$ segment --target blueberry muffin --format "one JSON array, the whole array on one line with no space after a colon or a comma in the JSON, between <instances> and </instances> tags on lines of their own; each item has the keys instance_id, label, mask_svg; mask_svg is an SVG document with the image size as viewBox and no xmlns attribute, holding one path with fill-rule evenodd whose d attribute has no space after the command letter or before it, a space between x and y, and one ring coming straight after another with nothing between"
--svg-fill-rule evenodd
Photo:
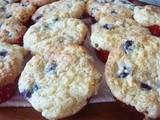
<instances>
[{"instance_id":1,"label":"blueberry muffin","mask_svg":"<svg viewBox=\"0 0 160 120\"><path fill-rule=\"evenodd\" d=\"M86 5L86 11L89 15L93 17L97 20L98 20L102 17L106 16L107 15L119 17L132 18L133 16L133 14L134 4L131 3L127 1L121 0L113 0L115 1L109 0L89 0L87 4Z\"/></svg>"},{"instance_id":2,"label":"blueberry muffin","mask_svg":"<svg viewBox=\"0 0 160 120\"><path fill-rule=\"evenodd\" d=\"M4 102L9 99L14 95L17 90L17 85L18 81L17 77L18 77L20 73L22 68L22 64L24 56L26 53L26 51L21 47L17 45L11 45L6 43L0 42L0 103Z\"/></svg>"},{"instance_id":3,"label":"blueberry muffin","mask_svg":"<svg viewBox=\"0 0 160 120\"><path fill-rule=\"evenodd\" d=\"M21 0L22 3L27 2L29 2L37 6L41 6L54 2L58 0Z\"/></svg>"},{"instance_id":4,"label":"blueberry muffin","mask_svg":"<svg viewBox=\"0 0 160 120\"><path fill-rule=\"evenodd\" d=\"M149 28L153 36L154 35L160 37L160 7L150 5L146 5L146 6L139 7L135 7L134 10L134 19L140 24L146 27L150 27Z\"/></svg>"},{"instance_id":5,"label":"blueberry muffin","mask_svg":"<svg viewBox=\"0 0 160 120\"><path fill-rule=\"evenodd\" d=\"M12 20L0 19L0 41L2 42L6 42L12 44L18 44L22 41L24 33L25 33L27 29L24 25L23 26L21 22L14 20Z\"/></svg>"},{"instance_id":6,"label":"blueberry muffin","mask_svg":"<svg viewBox=\"0 0 160 120\"><path fill-rule=\"evenodd\" d=\"M142 113L147 117L145 118L150 118L155 119L160 117L160 80L159 82L160 71L159 73L160 67L159 61L160 57L160 38L153 36L147 35L149 36L145 36L141 37L141 41L137 40L136 38L134 39L127 39L121 44L118 45L113 48L109 55L108 61L107 62L105 66L105 77L108 85L111 90L111 91L116 98L126 104L135 107L137 111Z\"/></svg>"},{"instance_id":7,"label":"blueberry muffin","mask_svg":"<svg viewBox=\"0 0 160 120\"><path fill-rule=\"evenodd\" d=\"M87 103L87 101L91 96L96 94L99 86L100 74L95 67L95 63L93 58L88 54L87 50L83 47L75 45L70 45L63 47L59 47L44 54L34 56L26 65L20 77L19 84L19 90L22 94L31 104L35 109L41 112L44 117L54 120L64 118L72 115L76 113L84 107Z\"/></svg>"},{"instance_id":8,"label":"blueberry muffin","mask_svg":"<svg viewBox=\"0 0 160 120\"><path fill-rule=\"evenodd\" d=\"M0 6L3 6L7 4L12 3L19 2L19 0L0 0Z\"/></svg>"},{"instance_id":9,"label":"blueberry muffin","mask_svg":"<svg viewBox=\"0 0 160 120\"><path fill-rule=\"evenodd\" d=\"M23 23L27 22L32 15L36 10L36 7L34 6L30 3L11 3L13 4L8 4L2 7L1 6L0 13L0 17L4 19L18 20L19 21Z\"/></svg>"},{"instance_id":10,"label":"blueberry muffin","mask_svg":"<svg viewBox=\"0 0 160 120\"><path fill-rule=\"evenodd\" d=\"M51 17L48 19L42 19L28 29L24 36L23 40L24 42L24 47L28 50L29 50L33 53L39 53L47 51L52 48L56 46L58 46L70 44L76 44L81 45L84 41L88 31L87 27L80 19L72 18L61 18Z\"/></svg>"},{"instance_id":11,"label":"blueberry muffin","mask_svg":"<svg viewBox=\"0 0 160 120\"><path fill-rule=\"evenodd\" d=\"M54 2L50 4L46 5L43 6L38 9L32 17L33 21L35 21L35 22L42 18L48 18L52 16L55 16L59 18L71 18L69 17L76 18L80 18L82 15L84 11L85 7L85 3L83 1L79 0L59 0L61 1Z\"/></svg>"},{"instance_id":12,"label":"blueberry muffin","mask_svg":"<svg viewBox=\"0 0 160 120\"><path fill-rule=\"evenodd\" d=\"M160 7L158 7L150 5L145 5L147 6L138 6L134 8L134 19L140 24L147 27L155 25L159 25L160 27Z\"/></svg>"},{"instance_id":13,"label":"blueberry muffin","mask_svg":"<svg viewBox=\"0 0 160 120\"><path fill-rule=\"evenodd\" d=\"M92 25L91 28L91 45L98 50L102 50L111 51L113 46L116 44L117 44L123 40L123 39L128 38L128 39L133 38L137 36L144 36L150 34L150 32L148 28L145 28L140 25L134 20L129 18L125 18L117 19L117 18L113 16L111 17L104 17L100 19L98 23Z\"/></svg>"}]
</instances>

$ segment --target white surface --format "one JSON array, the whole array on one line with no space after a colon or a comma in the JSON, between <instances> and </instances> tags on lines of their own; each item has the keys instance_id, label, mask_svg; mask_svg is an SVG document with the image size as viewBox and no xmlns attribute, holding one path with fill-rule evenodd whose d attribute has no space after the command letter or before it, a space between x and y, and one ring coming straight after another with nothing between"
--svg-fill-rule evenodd
<instances>
[{"instance_id":1,"label":"white surface","mask_svg":"<svg viewBox=\"0 0 160 120\"><path fill-rule=\"evenodd\" d=\"M84 47L85 46L89 51L89 52L94 58L95 59L97 68L99 69L102 75L101 84L100 83L100 88L97 95L92 97L89 102L90 103L108 102L114 101L114 98L113 98L111 93L105 81L104 76L104 63L99 60L96 56L94 49L90 44L90 36L89 33L86 39ZM24 99L23 98L19 93L18 91L15 96L6 102L0 105L2 107L12 107L10 106L15 107L31 107L31 105ZM89 18L82 20L88 25L86 26L90 26L92 24L90 19Z\"/></svg>"}]
</instances>

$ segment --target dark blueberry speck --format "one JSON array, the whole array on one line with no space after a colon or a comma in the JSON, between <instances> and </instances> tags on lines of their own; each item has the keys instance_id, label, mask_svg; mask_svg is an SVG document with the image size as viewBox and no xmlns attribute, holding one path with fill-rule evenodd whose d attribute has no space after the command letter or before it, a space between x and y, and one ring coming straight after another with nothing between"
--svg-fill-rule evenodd
<instances>
[{"instance_id":1,"label":"dark blueberry speck","mask_svg":"<svg viewBox=\"0 0 160 120\"><path fill-rule=\"evenodd\" d=\"M22 7L27 7L27 4L22 3Z\"/></svg>"},{"instance_id":2,"label":"dark blueberry speck","mask_svg":"<svg viewBox=\"0 0 160 120\"><path fill-rule=\"evenodd\" d=\"M128 54L129 53L133 51L134 43L132 40L127 40L124 45L123 47L123 51Z\"/></svg>"},{"instance_id":3,"label":"dark blueberry speck","mask_svg":"<svg viewBox=\"0 0 160 120\"><path fill-rule=\"evenodd\" d=\"M31 98L32 92L28 91L29 90L25 90L20 94L24 95L22 96L27 99L27 98Z\"/></svg>"},{"instance_id":4,"label":"dark blueberry speck","mask_svg":"<svg viewBox=\"0 0 160 120\"><path fill-rule=\"evenodd\" d=\"M102 27L109 30L112 29L112 24L106 24Z\"/></svg>"},{"instance_id":5,"label":"dark blueberry speck","mask_svg":"<svg viewBox=\"0 0 160 120\"><path fill-rule=\"evenodd\" d=\"M115 2L115 0L110 1L113 2Z\"/></svg>"},{"instance_id":6,"label":"dark blueberry speck","mask_svg":"<svg viewBox=\"0 0 160 120\"><path fill-rule=\"evenodd\" d=\"M126 78L129 74L130 73L124 72L120 74L117 76L120 78Z\"/></svg>"},{"instance_id":7,"label":"dark blueberry speck","mask_svg":"<svg viewBox=\"0 0 160 120\"><path fill-rule=\"evenodd\" d=\"M67 7L70 8L73 6L71 4L67 4Z\"/></svg>"},{"instance_id":8,"label":"dark blueberry speck","mask_svg":"<svg viewBox=\"0 0 160 120\"><path fill-rule=\"evenodd\" d=\"M0 7L0 12L5 12L6 8L4 7Z\"/></svg>"},{"instance_id":9,"label":"dark blueberry speck","mask_svg":"<svg viewBox=\"0 0 160 120\"><path fill-rule=\"evenodd\" d=\"M98 44L95 44L95 47L98 48Z\"/></svg>"},{"instance_id":10,"label":"dark blueberry speck","mask_svg":"<svg viewBox=\"0 0 160 120\"><path fill-rule=\"evenodd\" d=\"M98 8L92 8L91 11L91 15L93 15L97 12L100 11Z\"/></svg>"},{"instance_id":11,"label":"dark blueberry speck","mask_svg":"<svg viewBox=\"0 0 160 120\"><path fill-rule=\"evenodd\" d=\"M6 56L8 52L4 50L2 51L0 51L0 57L5 57Z\"/></svg>"},{"instance_id":12,"label":"dark blueberry speck","mask_svg":"<svg viewBox=\"0 0 160 120\"><path fill-rule=\"evenodd\" d=\"M24 90L21 94L23 95L23 97L27 99L27 98L31 98L32 94L41 88L37 85L35 85L31 88L33 89L28 90Z\"/></svg>"},{"instance_id":13,"label":"dark blueberry speck","mask_svg":"<svg viewBox=\"0 0 160 120\"><path fill-rule=\"evenodd\" d=\"M151 90L153 88L147 84L143 83L141 83L140 86L146 90Z\"/></svg>"},{"instance_id":14,"label":"dark blueberry speck","mask_svg":"<svg viewBox=\"0 0 160 120\"><path fill-rule=\"evenodd\" d=\"M109 13L113 14L117 14L118 13L114 10L110 10L112 11Z\"/></svg>"},{"instance_id":15,"label":"dark blueberry speck","mask_svg":"<svg viewBox=\"0 0 160 120\"><path fill-rule=\"evenodd\" d=\"M54 18L52 21L53 25L54 24L59 20L58 18Z\"/></svg>"},{"instance_id":16,"label":"dark blueberry speck","mask_svg":"<svg viewBox=\"0 0 160 120\"><path fill-rule=\"evenodd\" d=\"M12 17L12 15L8 15L4 18L8 18Z\"/></svg>"},{"instance_id":17,"label":"dark blueberry speck","mask_svg":"<svg viewBox=\"0 0 160 120\"><path fill-rule=\"evenodd\" d=\"M56 18L55 17L54 21L58 21L60 19Z\"/></svg>"},{"instance_id":18,"label":"dark blueberry speck","mask_svg":"<svg viewBox=\"0 0 160 120\"><path fill-rule=\"evenodd\" d=\"M41 18L44 16L42 15L37 16L34 20L36 22Z\"/></svg>"},{"instance_id":19,"label":"dark blueberry speck","mask_svg":"<svg viewBox=\"0 0 160 120\"><path fill-rule=\"evenodd\" d=\"M51 72L55 74L57 73L56 68L57 68L57 64L55 63L56 64L51 64L48 68L47 66L46 72L48 72L46 73Z\"/></svg>"},{"instance_id":20,"label":"dark blueberry speck","mask_svg":"<svg viewBox=\"0 0 160 120\"><path fill-rule=\"evenodd\" d=\"M32 89L33 92L37 91L37 90L41 88L37 85L34 85Z\"/></svg>"},{"instance_id":21,"label":"dark blueberry speck","mask_svg":"<svg viewBox=\"0 0 160 120\"><path fill-rule=\"evenodd\" d=\"M125 66L123 66L123 68L118 75L118 78L126 78L131 72L131 70Z\"/></svg>"},{"instance_id":22,"label":"dark blueberry speck","mask_svg":"<svg viewBox=\"0 0 160 120\"><path fill-rule=\"evenodd\" d=\"M48 24L44 24L43 28L46 29L50 28L49 27L49 25Z\"/></svg>"}]
</instances>

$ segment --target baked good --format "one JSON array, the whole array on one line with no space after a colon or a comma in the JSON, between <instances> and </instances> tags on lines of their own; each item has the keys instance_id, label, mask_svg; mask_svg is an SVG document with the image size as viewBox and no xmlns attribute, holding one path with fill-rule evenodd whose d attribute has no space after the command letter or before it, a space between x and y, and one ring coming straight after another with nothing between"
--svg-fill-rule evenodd
<instances>
[{"instance_id":1,"label":"baked good","mask_svg":"<svg viewBox=\"0 0 160 120\"><path fill-rule=\"evenodd\" d=\"M150 32L148 28L145 28L141 26L135 21L134 20L129 18L125 18L117 19L117 18L113 16L111 17L104 17L100 19L98 23L93 24L91 27L91 45L98 50L102 50L111 51L113 46L116 44L117 44L123 40L125 38L129 38L127 39L134 38L136 36L142 36L150 34Z\"/></svg>"},{"instance_id":2,"label":"baked good","mask_svg":"<svg viewBox=\"0 0 160 120\"><path fill-rule=\"evenodd\" d=\"M23 26L21 22L14 20L0 19L0 41L2 42L6 42L12 44L18 44L22 41L24 33L25 33L27 29L24 25Z\"/></svg>"},{"instance_id":3,"label":"baked good","mask_svg":"<svg viewBox=\"0 0 160 120\"><path fill-rule=\"evenodd\" d=\"M116 98L121 101L128 105L135 107L137 111L142 113L147 117L145 118L151 117L149 118L155 119L160 117L160 104L159 97L160 99L159 80L159 71L160 67L159 63L160 55L159 49L160 43L160 38L154 36L148 35L149 36L145 36L141 37L141 40L136 40L140 38L139 37L134 39L126 39L120 44L114 47L112 51L111 51L109 55L108 60L105 66L105 77L108 85L111 91Z\"/></svg>"},{"instance_id":4,"label":"baked good","mask_svg":"<svg viewBox=\"0 0 160 120\"><path fill-rule=\"evenodd\" d=\"M21 0L22 3L27 2L29 2L37 6L41 6L54 2L58 0Z\"/></svg>"},{"instance_id":5,"label":"baked good","mask_svg":"<svg viewBox=\"0 0 160 120\"><path fill-rule=\"evenodd\" d=\"M21 71L22 67L23 58L26 53L26 51L21 47L17 45L11 45L6 43L0 42L0 103L4 102L12 97L15 93L17 89L18 81L17 77L18 77Z\"/></svg>"},{"instance_id":6,"label":"baked good","mask_svg":"<svg viewBox=\"0 0 160 120\"><path fill-rule=\"evenodd\" d=\"M11 3L13 4L8 4L2 7L0 11L0 18L6 19L17 20L23 23L27 22L31 16L36 10L36 7L30 3Z\"/></svg>"},{"instance_id":7,"label":"baked good","mask_svg":"<svg viewBox=\"0 0 160 120\"><path fill-rule=\"evenodd\" d=\"M11 3L19 2L19 0L0 0L0 7L5 5Z\"/></svg>"},{"instance_id":8,"label":"baked good","mask_svg":"<svg viewBox=\"0 0 160 120\"><path fill-rule=\"evenodd\" d=\"M111 51L113 47L121 42L125 39L133 39L136 37L140 36L144 36L150 34L150 33L149 29L145 28L141 26L135 21L133 19L125 18L117 19L117 18L113 16L111 17L104 17L100 19L98 23L92 25L91 28L91 34L90 41L91 39L91 44L96 50L97 56L104 62L106 62L108 57L109 52Z\"/></svg>"},{"instance_id":9,"label":"baked good","mask_svg":"<svg viewBox=\"0 0 160 120\"><path fill-rule=\"evenodd\" d=\"M87 103L87 101L91 96L96 94L98 89L100 77L100 73L98 71L95 67L95 63L93 58L88 54L87 50L83 47L75 45L70 45L68 46L58 47L57 49L51 50L44 54L34 56L26 65L20 77L19 84L19 90L22 94L31 104L34 108L42 113L42 115L48 119L56 120L57 119L64 118L70 116L74 114L83 108Z\"/></svg>"},{"instance_id":10,"label":"baked good","mask_svg":"<svg viewBox=\"0 0 160 120\"><path fill-rule=\"evenodd\" d=\"M42 19L28 29L23 38L24 46L27 50L29 50L33 53L39 53L47 51L52 48L56 46L71 44L77 44L79 45L83 43L87 34L88 30L86 25L79 19L73 18L63 18L51 17L48 19Z\"/></svg>"},{"instance_id":11,"label":"baked good","mask_svg":"<svg viewBox=\"0 0 160 120\"><path fill-rule=\"evenodd\" d=\"M50 4L46 5L45 5L41 7L36 11L32 17L32 20L36 22L42 18L46 18L46 19L52 16L54 16L60 18L69 18L71 17L76 18L80 18L82 15L84 11L85 7L85 3L83 1L77 0L59 0L61 1L54 2Z\"/></svg>"},{"instance_id":12,"label":"baked good","mask_svg":"<svg viewBox=\"0 0 160 120\"><path fill-rule=\"evenodd\" d=\"M114 16L110 16L106 15L107 16L103 17L96 23L91 26L91 35L90 39L91 41L91 45L95 48L96 52L96 53L98 57L101 61L106 62L108 57L109 52L112 50L113 46L114 46L123 40L123 39L128 38L128 39L133 38L139 36L143 36L149 34L151 34L148 28L145 28L140 25L134 20L130 18L123 18Z\"/></svg>"},{"instance_id":13,"label":"baked good","mask_svg":"<svg viewBox=\"0 0 160 120\"><path fill-rule=\"evenodd\" d=\"M94 17L97 21L102 17L106 16L107 15L119 17L132 18L133 16L133 14L134 4L131 3L127 1L123 0L114 0L112 3L112 0L89 0L86 5L86 11L90 16Z\"/></svg>"},{"instance_id":14,"label":"baked good","mask_svg":"<svg viewBox=\"0 0 160 120\"><path fill-rule=\"evenodd\" d=\"M134 19L140 24L147 27L155 25L159 25L160 27L160 8L155 6L150 5L147 5L143 6L138 6L134 8Z\"/></svg>"},{"instance_id":15,"label":"baked good","mask_svg":"<svg viewBox=\"0 0 160 120\"><path fill-rule=\"evenodd\" d=\"M149 29L151 31L152 35L154 35L158 37L160 37L160 26L158 25L152 25L154 26L150 26Z\"/></svg>"},{"instance_id":16,"label":"baked good","mask_svg":"<svg viewBox=\"0 0 160 120\"><path fill-rule=\"evenodd\" d=\"M138 6L134 8L134 19L140 24L146 27L149 27L150 30L153 35L160 37L160 8L156 6L148 5L144 6Z\"/></svg>"}]
</instances>

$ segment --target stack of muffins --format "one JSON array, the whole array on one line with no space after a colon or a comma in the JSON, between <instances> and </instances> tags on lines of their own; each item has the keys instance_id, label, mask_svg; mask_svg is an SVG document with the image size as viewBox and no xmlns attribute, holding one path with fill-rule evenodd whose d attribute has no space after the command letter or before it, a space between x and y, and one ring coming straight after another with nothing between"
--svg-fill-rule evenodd
<instances>
[{"instance_id":1,"label":"stack of muffins","mask_svg":"<svg viewBox=\"0 0 160 120\"><path fill-rule=\"evenodd\" d=\"M139 112L145 114L146 118L160 118L160 71L159 73L160 66L159 62L160 56L159 50L160 46L160 8L151 5L137 6L131 2L126 0L46 0L0 0L0 72L0 103L1 103L11 98L15 93L18 85L20 93L27 99L36 110L40 111L45 118L54 120L64 118L73 115L82 109L87 103L91 96L97 94L101 76L95 65L95 62L93 58L83 46L88 29L81 19L84 15L93 19L94 23L91 27L91 37L90 35L91 44L95 49L99 58L106 63L104 72L106 81L114 96L117 100L134 107ZM28 61L23 70L22 69L22 62L28 50L33 57Z\"/></svg>"},{"instance_id":2,"label":"stack of muffins","mask_svg":"<svg viewBox=\"0 0 160 120\"><path fill-rule=\"evenodd\" d=\"M128 1L124 0L102 0L99 1L89 0L86 6L86 11L92 18L95 23L95 24L91 26L91 45L96 49L97 53L101 53L97 55L102 61L106 62L107 58L108 57L99 56L100 54L110 52L111 48L118 42L120 42L125 38L140 35L146 35L150 34L159 36L160 32L160 20L159 7L151 6L152 5L141 6L137 6L134 4Z\"/></svg>"},{"instance_id":3,"label":"stack of muffins","mask_svg":"<svg viewBox=\"0 0 160 120\"><path fill-rule=\"evenodd\" d=\"M144 114L146 118L154 118L152 119L160 118L160 81L159 77L160 75L159 71L160 67L159 61L160 55L160 37L160 8L152 5L138 6L128 1L124 0L89 0L86 6L86 10L89 15L96 21L91 27L91 44L96 50L100 59L104 62L106 62L104 76L105 74L106 81L111 91L116 99L120 103L126 104L125 107L132 106L132 111L134 109Z\"/></svg>"},{"instance_id":4,"label":"stack of muffins","mask_svg":"<svg viewBox=\"0 0 160 120\"><path fill-rule=\"evenodd\" d=\"M26 28L25 24L29 19L34 12L36 11L36 7L33 5L29 3L14 3L18 1L16 0L12 0L8 1L4 0L1 0L0 3L0 103L1 103L9 99L14 95L17 90L18 85L17 87L18 78L21 72L23 59L27 52L24 48L18 45L12 45L15 44L19 44L22 42L23 36L25 33L27 29L27 26Z\"/></svg>"},{"instance_id":5,"label":"stack of muffins","mask_svg":"<svg viewBox=\"0 0 160 120\"><path fill-rule=\"evenodd\" d=\"M32 0L12 1L0 0L0 14L1 18L0 25L0 42L0 103L4 102L12 97L15 93L18 85L19 91L31 104L34 108L42 113L42 115L48 119L58 119L67 117L73 115L86 106L92 95L96 95L98 90L101 76L95 65L95 62L93 58L83 46L85 38L88 32L87 26L79 19L82 15L85 9L85 1L71 0L62 0L58 1L52 0ZM27 51L30 51L32 57L26 64L23 71L22 68L22 64Z\"/></svg>"}]
</instances>

